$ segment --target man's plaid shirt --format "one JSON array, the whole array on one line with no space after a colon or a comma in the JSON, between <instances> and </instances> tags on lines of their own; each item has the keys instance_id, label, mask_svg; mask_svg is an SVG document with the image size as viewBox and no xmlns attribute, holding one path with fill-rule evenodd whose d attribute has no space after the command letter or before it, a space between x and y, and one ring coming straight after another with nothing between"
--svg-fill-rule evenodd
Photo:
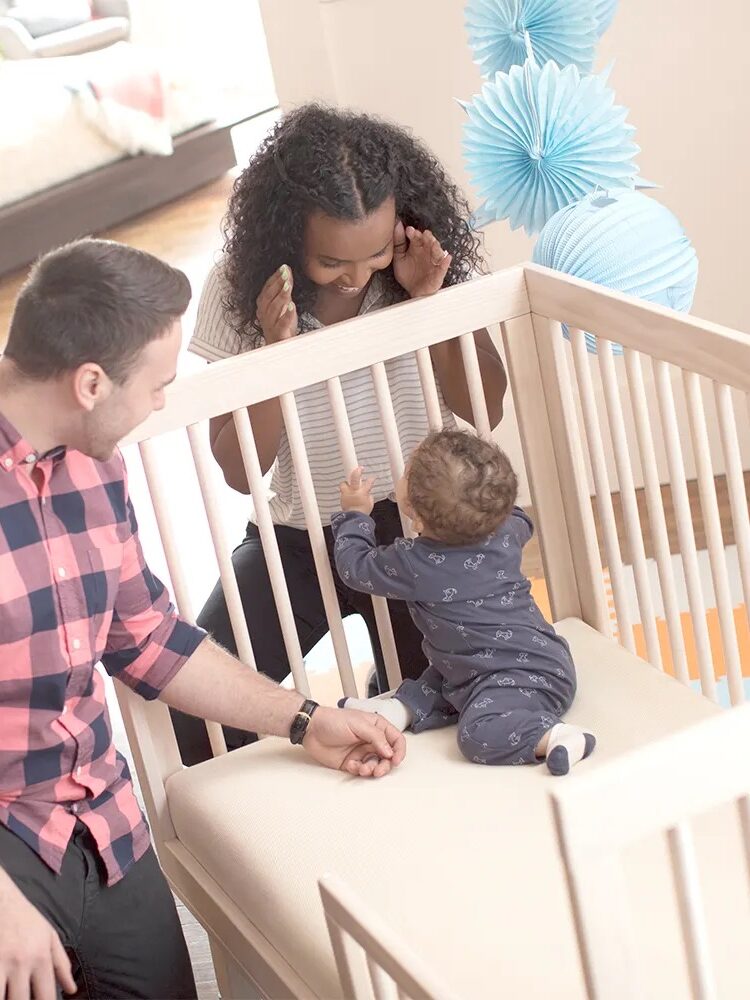
<instances>
[{"instance_id":1,"label":"man's plaid shirt","mask_svg":"<svg viewBox=\"0 0 750 1000\"><path fill-rule=\"evenodd\" d=\"M113 885L149 847L148 829L137 802L126 763L113 746L103 678L94 666L100 661L108 672L147 699L156 698L206 636L178 617L161 582L153 576L144 562L121 455L103 464L76 452L59 449L39 458L0 413L0 822L25 841L54 871L58 873L77 818L89 827Z\"/></svg>"}]
</instances>

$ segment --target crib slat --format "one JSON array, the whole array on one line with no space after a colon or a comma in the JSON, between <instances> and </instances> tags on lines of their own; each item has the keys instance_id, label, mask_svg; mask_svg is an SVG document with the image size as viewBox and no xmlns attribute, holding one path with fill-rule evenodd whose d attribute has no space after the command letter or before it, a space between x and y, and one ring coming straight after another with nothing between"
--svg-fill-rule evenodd
<instances>
[{"instance_id":1,"label":"crib slat","mask_svg":"<svg viewBox=\"0 0 750 1000\"><path fill-rule=\"evenodd\" d=\"M710 563L720 625L729 692L732 704L736 705L744 702L744 687L728 572L713 470L700 379L696 373L682 372L688 408L689 423L697 471L700 498Z\"/></svg>"},{"instance_id":2,"label":"crib slat","mask_svg":"<svg viewBox=\"0 0 750 1000\"><path fill-rule=\"evenodd\" d=\"M163 488L155 446L152 440L144 440L139 447L145 475L167 564L178 611L184 619L194 624L195 620L187 582L169 514L169 505ZM206 727L213 756L219 756L227 752L226 744L221 724L206 720Z\"/></svg>"},{"instance_id":3,"label":"crib slat","mask_svg":"<svg viewBox=\"0 0 750 1000\"><path fill-rule=\"evenodd\" d=\"M356 685L331 568L305 446L304 438L293 392L285 393L280 398L282 413L296 473L315 565L344 693L348 697L357 697Z\"/></svg>"},{"instance_id":4,"label":"crib slat","mask_svg":"<svg viewBox=\"0 0 750 1000\"><path fill-rule=\"evenodd\" d=\"M609 482L604 448L596 405L588 354L583 331L571 328L570 333L575 370L578 384L585 431L589 451L609 573L612 584L620 638L626 649L632 653L636 652L633 630L625 585L625 579Z\"/></svg>"},{"instance_id":5,"label":"crib slat","mask_svg":"<svg viewBox=\"0 0 750 1000\"><path fill-rule=\"evenodd\" d=\"M400 684L402 677L391 620L386 599L378 596L373 596L372 600L377 629L390 689L396 689ZM347 473L358 466L356 452L342 388L339 378L333 378L327 384L340 451L344 467ZM386 379L386 391L390 400Z\"/></svg>"},{"instance_id":6,"label":"crib slat","mask_svg":"<svg viewBox=\"0 0 750 1000\"><path fill-rule=\"evenodd\" d=\"M745 859L746 871L746 876L748 883L748 887L750 890L750 796L744 796L737 801L737 807L740 823L740 827Z\"/></svg>"},{"instance_id":7,"label":"crib slat","mask_svg":"<svg viewBox=\"0 0 750 1000\"><path fill-rule=\"evenodd\" d=\"M256 665L248 629L242 606L242 602L231 557L229 544L225 534L215 482L214 467L208 442L199 425L191 425L187 429L192 454L217 561L228 612L239 656L243 663L256 670Z\"/></svg>"},{"instance_id":8,"label":"crib slat","mask_svg":"<svg viewBox=\"0 0 750 1000\"><path fill-rule=\"evenodd\" d=\"M717 702L716 682L707 624L705 602L701 585L697 552L687 487L684 461L680 439L669 365L665 362L652 359L660 418L668 462L670 487L674 506L681 555L698 660L702 693L709 698Z\"/></svg>"},{"instance_id":9,"label":"crib slat","mask_svg":"<svg viewBox=\"0 0 750 1000\"><path fill-rule=\"evenodd\" d=\"M403 475L404 463L399 434L388 381L386 369L382 362L371 367L371 372L376 398L383 428L392 480L395 487ZM404 537L413 537L414 533L404 513L399 510Z\"/></svg>"},{"instance_id":10,"label":"crib slat","mask_svg":"<svg viewBox=\"0 0 750 1000\"><path fill-rule=\"evenodd\" d=\"M743 467L731 390L728 386L714 383L718 420L724 457L735 542L737 549L746 612L750 617L750 513L748 509L748 498L744 480Z\"/></svg>"},{"instance_id":11,"label":"crib slat","mask_svg":"<svg viewBox=\"0 0 750 1000\"><path fill-rule=\"evenodd\" d=\"M257 448L247 408L233 412L233 416L244 466L252 496L256 519L285 647L296 689L309 698L310 690L294 616L269 505Z\"/></svg>"},{"instance_id":12,"label":"crib slat","mask_svg":"<svg viewBox=\"0 0 750 1000\"><path fill-rule=\"evenodd\" d=\"M685 642L676 591L673 565L670 551L669 540L650 417L648 408L640 356L637 352L625 348L624 358L643 476L648 516L669 637L672 660L677 678L684 684L689 684L690 680Z\"/></svg>"},{"instance_id":13,"label":"crib slat","mask_svg":"<svg viewBox=\"0 0 750 1000\"><path fill-rule=\"evenodd\" d=\"M468 333L460 336L460 346L476 430L483 437L491 439L491 428L486 399L482 382L481 373L474 334Z\"/></svg>"},{"instance_id":14,"label":"crib slat","mask_svg":"<svg viewBox=\"0 0 750 1000\"><path fill-rule=\"evenodd\" d=\"M367 963L368 969L372 983L372 987L375 1000L399 1000L399 991L393 981L378 964L371 955L367 955Z\"/></svg>"},{"instance_id":15,"label":"crib slat","mask_svg":"<svg viewBox=\"0 0 750 1000\"><path fill-rule=\"evenodd\" d=\"M663 669L655 612L631 463L625 428L624 414L618 387L611 342L601 339L598 342L598 356L609 426L614 449L614 454L627 535L633 566L637 597L649 660L656 667Z\"/></svg>"},{"instance_id":16,"label":"crib slat","mask_svg":"<svg viewBox=\"0 0 750 1000\"><path fill-rule=\"evenodd\" d=\"M443 420L435 376L429 348L423 348L416 351L416 359L430 430L435 431L442 430Z\"/></svg>"},{"instance_id":17,"label":"crib slat","mask_svg":"<svg viewBox=\"0 0 750 1000\"><path fill-rule=\"evenodd\" d=\"M677 892L682 928L692 988L692 996L698 1000L715 1000L717 993L708 940L708 932L703 905L696 854L692 836L689 829L684 823L667 832L671 861Z\"/></svg>"}]
</instances>

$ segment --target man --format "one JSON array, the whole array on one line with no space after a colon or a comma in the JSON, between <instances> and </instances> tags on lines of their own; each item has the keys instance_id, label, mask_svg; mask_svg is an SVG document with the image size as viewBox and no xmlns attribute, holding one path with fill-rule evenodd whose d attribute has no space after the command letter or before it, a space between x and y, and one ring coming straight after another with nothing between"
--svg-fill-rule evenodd
<instances>
[{"instance_id":1,"label":"man","mask_svg":"<svg viewBox=\"0 0 750 1000\"><path fill-rule=\"evenodd\" d=\"M152 256L115 243L87 239L52 252L35 266L17 301L5 354L0 360L0 923L0 998L53 1000L58 987L84 997L194 998L195 984L174 903L154 855L125 762L113 748L102 678L94 668L97 662L145 698L158 698L181 711L245 729L294 739L321 764L365 777L381 777L404 758L403 736L377 716L316 706L247 669L176 614L163 587L144 564L118 441L164 403L165 388L175 377L183 316L191 295L186 277Z\"/></svg>"}]
</instances>

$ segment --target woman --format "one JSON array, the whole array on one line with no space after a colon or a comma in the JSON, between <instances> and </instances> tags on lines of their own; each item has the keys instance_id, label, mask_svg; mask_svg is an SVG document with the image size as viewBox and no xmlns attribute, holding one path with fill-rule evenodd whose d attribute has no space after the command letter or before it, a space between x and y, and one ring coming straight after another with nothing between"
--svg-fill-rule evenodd
<instances>
[{"instance_id":1,"label":"woman","mask_svg":"<svg viewBox=\"0 0 750 1000\"><path fill-rule=\"evenodd\" d=\"M479 241L468 225L468 205L435 157L403 129L366 115L309 105L288 114L264 141L235 184L225 223L224 256L206 280L191 349L211 361L272 344L469 279L481 269ZM271 509L303 655L329 631L278 399L248 408L264 474L274 466ZM341 378L358 459L376 479L374 512L380 542L387 544L402 532L377 404L369 372L359 371ZM233 560L258 668L279 682L290 672L257 527L251 522ZM331 554L330 518L339 508L339 486L344 472L338 451L330 446L335 430L325 385L315 385L295 393L326 539ZM416 362L410 355L387 363L387 371L403 452L409 454L429 431ZM430 348L446 428L455 426L455 415L472 422L472 411L458 340ZM229 485L243 493L249 492L233 420L229 414L211 421L211 447ZM486 329L474 333L481 374L493 426L500 421L507 375ZM390 605L394 635L404 676L417 678L425 667L420 635L403 605ZM372 639L380 687L385 688L385 671L370 599L345 587L334 572L342 615L362 614ZM198 621L231 652L236 648L221 585L217 584ZM179 717L175 723L184 760L189 763L211 756L202 726ZM253 735L227 731L229 748L251 741Z\"/></svg>"}]
</instances>

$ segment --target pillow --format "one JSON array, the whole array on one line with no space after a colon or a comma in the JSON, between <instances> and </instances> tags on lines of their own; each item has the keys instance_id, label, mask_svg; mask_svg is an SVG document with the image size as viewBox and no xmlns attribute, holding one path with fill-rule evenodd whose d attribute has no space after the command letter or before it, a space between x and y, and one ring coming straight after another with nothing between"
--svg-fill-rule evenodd
<instances>
[{"instance_id":1,"label":"pillow","mask_svg":"<svg viewBox=\"0 0 750 1000\"><path fill-rule=\"evenodd\" d=\"M63 30L76 27L91 20L91 9L89 0L19 0L8 12L7 16L12 17L24 26L31 36L35 38Z\"/></svg>"}]
</instances>

